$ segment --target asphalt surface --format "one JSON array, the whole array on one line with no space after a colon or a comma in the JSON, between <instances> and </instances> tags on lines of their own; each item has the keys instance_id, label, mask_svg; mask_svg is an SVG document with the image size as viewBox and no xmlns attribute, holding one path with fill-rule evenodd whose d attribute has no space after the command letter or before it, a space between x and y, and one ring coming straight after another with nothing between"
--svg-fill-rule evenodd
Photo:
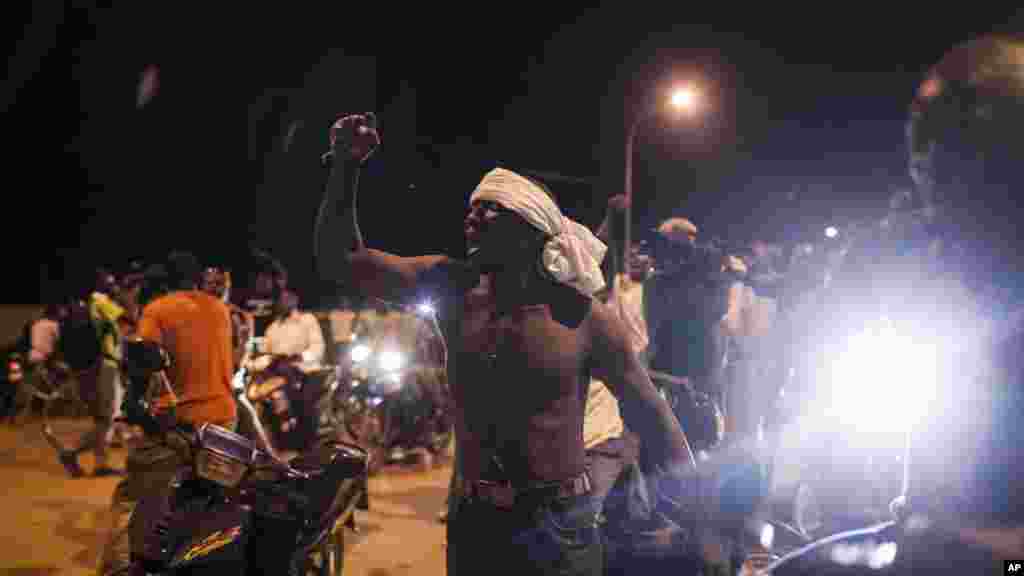
<instances>
[{"instance_id":1,"label":"asphalt surface","mask_svg":"<svg viewBox=\"0 0 1024 576\"><path fill-rule=\"evenodd\" d=\"M105 536L108 507L117 478L94 478L70 479L41 435L39 422L31 421L21 426L0 425L0 546L0 576L71 575L94 574ZM389 468L370 480L371 511L357 513L358 534L346 533L346 573L355 576L436 576L445 573L444 525L437 523L437 514L444 504L451 466L430 463ZM77 435L89 429L87 420L62 420L54 423L55 432L67 444L73 443ZM112 464L123 466L127 449L112 450ZM93 465L91 453L80 457L83 467L88 475Z\"/></svg>"}]
</instances>

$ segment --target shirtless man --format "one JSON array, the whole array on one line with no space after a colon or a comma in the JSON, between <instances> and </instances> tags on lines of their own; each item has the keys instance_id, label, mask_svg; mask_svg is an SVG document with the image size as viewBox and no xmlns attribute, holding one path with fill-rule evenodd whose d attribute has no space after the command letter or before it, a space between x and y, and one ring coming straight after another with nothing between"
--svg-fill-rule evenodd
<instances>
[{"instance_id":1,"label":"shirtless man","mask_svg":"<svg viewBox=\"0 0 1024 576\"><path fill-rule=\"evenodd\" d=\"M605 247L590 232L562 215L552 198L535 182L500 168L487 174L474 193L464 222L470 257L466 263L443 256L400 257L365 247L354 210L360 166L380 143L370 117L353 114L338 121L332 131L336 158L317 226L315 250L322 274L357 288L363 295L394 299L429 295L436 303L449 346L448 368L454 401L460 482L455 491L458 512L448 524L449 574L459 565L468 574L500 569L523 574L602 574L603 548L597 525L597 510L584 464L583 411L591 375L605 381L619 400L625 423L645 440L665 470L687 469L694 461L685 437L670 409L652 385L630 345L629 333L614 314L591 296L604 285L599 266Z\"/></svg>"}]
</instances>

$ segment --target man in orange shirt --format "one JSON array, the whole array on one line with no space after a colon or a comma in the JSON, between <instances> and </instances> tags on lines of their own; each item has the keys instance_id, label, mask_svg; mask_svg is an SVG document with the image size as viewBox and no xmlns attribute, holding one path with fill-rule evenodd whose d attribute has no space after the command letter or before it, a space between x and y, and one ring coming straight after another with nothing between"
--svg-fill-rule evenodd
<instances>
[{"instance_id":1,"label":"man in orange shirt","mask_svg":"<svg viewBox=\"0 0 1024 576\"><path fill-rule=\"evenodd\" d=\"M156 298L144 308L137 331L141 338L161 344L170 353L173 363L169 377L173 391L156 400L157 406L174 406L177 423L186 430L210 422L233 430L236 420L236 409L230 385L233 371L232 326L229 308L217 297L198 290L202 269L193 254L175 253L168 258L166 269L171 292ZM175 446L181 444L181 430L157 437L148 435L128 457L127 466L128 475L115 490L112 506L112 529L101 560L100 574L126 573L130 564L131 542L129 524L143 520L130 520L139 497L166 488L173 474L184 462Z\"/></svg>"}]
</instances>

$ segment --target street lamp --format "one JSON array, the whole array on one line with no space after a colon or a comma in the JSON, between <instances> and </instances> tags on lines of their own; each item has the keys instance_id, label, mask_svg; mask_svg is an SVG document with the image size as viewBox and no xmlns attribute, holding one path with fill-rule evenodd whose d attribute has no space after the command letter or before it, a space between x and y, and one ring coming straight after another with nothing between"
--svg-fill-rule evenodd
<instances>
[{"instance_id":1,"label":"street lamp","mask_svg":"<svg viewBox=\"0 0 1024 576\"><path fill-rule=\"evenodd\" d=\"M615 253L613 260L613 283L618 274L624 271L624 264L628 256L631 239L632 201L632 181L633 147L637 130L641 121L656 114L660 110L656 107L651 109L643 109L634 119L627 133L625 151L625 179L624 194L628 200L625 215L622 250ZM669 101L672 108L680 112L690 115L694 114L699 106L699 94L693 86L683 86L675 90L672 94Z\"/></svg>"},{"instance_id":2,"label":"street lamp","mask_svg":"<svg viewBox=\"0 0 1024 576\"><path fill-rule=\"evenodd\" d=\"M697 93L692 87L685 87L676 90L672 95L671 100L671 105L677 110L681 112L691 114L695 112L697 107Z\"/></svg>"}]
</instances>

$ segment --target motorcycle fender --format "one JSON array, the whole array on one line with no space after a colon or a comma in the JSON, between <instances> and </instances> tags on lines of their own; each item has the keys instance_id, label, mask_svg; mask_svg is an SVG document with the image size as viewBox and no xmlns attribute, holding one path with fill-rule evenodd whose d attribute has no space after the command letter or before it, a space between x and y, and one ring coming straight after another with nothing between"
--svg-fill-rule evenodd
<instances>
[{"instance_id":1,"label":"motorcycle fender","mask_svg":"<svg viewBox=\"0 0 1024 576\"><path fill-rule=\"evenodd\" d=\"M238 512L225 512L202 523L194 535L178 547L169 565L173 570L200 564L229 564L242 565L245 559L245 546L250 526L248 516Z\"/></svg>"}]
</instances>

